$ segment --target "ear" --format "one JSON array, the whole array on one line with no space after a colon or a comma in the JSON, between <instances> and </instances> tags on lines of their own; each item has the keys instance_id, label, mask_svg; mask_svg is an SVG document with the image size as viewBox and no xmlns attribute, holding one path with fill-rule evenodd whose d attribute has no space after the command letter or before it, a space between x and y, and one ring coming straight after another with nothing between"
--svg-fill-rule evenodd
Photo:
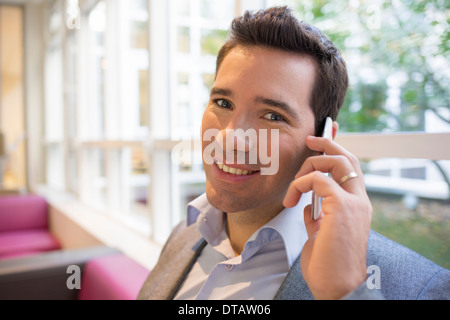
<instances>
[{"instance_id":1,"label":"ear","mask_svg":"<svg viewBox=\"0 0 450 320\"><path fill-rule=\"evenodd\" d=\"M332 139L334 140L337 134L339 127L339 126L338 122L334 121L333 120L332 131Z\"/></svg>"}]
</instances>

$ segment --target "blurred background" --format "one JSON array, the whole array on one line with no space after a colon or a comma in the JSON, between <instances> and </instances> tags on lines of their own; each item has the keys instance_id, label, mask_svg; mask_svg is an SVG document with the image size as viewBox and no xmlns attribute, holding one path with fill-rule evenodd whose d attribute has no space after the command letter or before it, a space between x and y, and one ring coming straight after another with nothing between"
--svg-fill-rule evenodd
<instances>
[{"instance_id":1,"label":"blurred background","mask_svg":"<svg viewBox=\"0 0 450 320\"><path fill-rule=\"evenodd\" d=\"M374 208L373 229L409 247L445 267L450 269L450 158L444 154L450 147L450 34L450 2L443 0L417 1L352 0L348 1L296 0L289 1L267 0L53 0L0 1L0 190L2 194L36 192L46 195L63 213L76 203L83 206L83 214L71 211L71 220L88 215L98 215L158 244L163 243L173 226L185 217L185 205L204 191L205 179L197 146L202 114L207 103L214 76L216 54L226 38L231 20L245 11L277 5L289 5L299 19L317 26L336 43L348 65L351 87L338 120L342 137L376 137L378 145L388 144L397 134L418 135L420 140L408 139L394 148L396 158L386 155L361 157L366 183ZM425 148L439 154L433 157L429 152L408 152ZM181 141L184 147L182 157L177 156ZM90 233L102 229L91 225Z\"/></svg>"}]
</instances>

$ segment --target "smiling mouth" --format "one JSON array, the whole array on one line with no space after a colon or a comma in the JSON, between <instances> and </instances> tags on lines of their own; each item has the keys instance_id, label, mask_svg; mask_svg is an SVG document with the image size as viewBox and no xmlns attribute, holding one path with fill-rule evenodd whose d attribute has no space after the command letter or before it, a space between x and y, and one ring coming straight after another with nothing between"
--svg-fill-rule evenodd
<instances>
[{"instance_id":1,"label":"smiling mouth","mask_svg":"<svg viewBox=\"0 0 450 320\"><path fill-rule=\"evenodd\" d=\"M257 171L244 170L231 167L217 161L216 163L219 168L220 169L225 172L230 174L237 175L248 175L256 173Z\"/></svg>"}]
</instances>

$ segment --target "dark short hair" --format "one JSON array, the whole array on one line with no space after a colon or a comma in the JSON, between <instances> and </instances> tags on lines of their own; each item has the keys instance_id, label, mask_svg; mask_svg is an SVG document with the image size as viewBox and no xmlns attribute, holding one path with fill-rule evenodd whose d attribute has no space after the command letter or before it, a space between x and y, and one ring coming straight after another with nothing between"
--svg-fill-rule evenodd
<instances>
[{"instance_id":1,"label":"dark short hair","mask_svg":"<svg viewBox=\"0 0 450 320\"><path fill-rule=\"evenodd\" d=\"M306 23L296 19L289 8L285 7L275 7L255 12L246 11L244 15L233 20L231 26L228 39L218 53L216 64L216 76L222 62L228 53L238 45L245 46L262 46L307 55L313 58L316 63L316 76L310 102L315 118L315 127L316 135L322 131L324 120L328 115L335 121L344 101L348 85L348 77L345 63L335 45L318 29Z\"/></svg>"}]
</instances>

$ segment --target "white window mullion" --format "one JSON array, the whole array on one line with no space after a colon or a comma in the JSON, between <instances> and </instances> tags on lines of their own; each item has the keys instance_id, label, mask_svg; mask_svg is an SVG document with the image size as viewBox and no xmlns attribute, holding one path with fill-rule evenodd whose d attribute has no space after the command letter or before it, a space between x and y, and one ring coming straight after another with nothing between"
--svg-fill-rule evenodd
<instances>
[{"instance_id":1,"label":"white window mullion","mask_svg":"<svg viewBox=\"0 0 450 320\"><path fill-rule=\"evenodd\" d=\"M103 62L104 74L104 110L103 119L105 126L104 138L107 140L119 138L119 123L121 114L120 113L118 103L120 96L119 84L120 82L120 65L125 62L121 61L120 56L120 36L118 36L119 28L118 18L121 2L119 1L106 1L106 17L105 40L105 53Z\"/></svg>"},{"instance_id":2,"label":"white window mullion","mask_svg":"<svg viewBox=\"0 0 450 320\"><path fill-rule=\"evenodd\" d=\"M149 0L149 19L150 41L149 67L150 73L150 140L149 144L152 145L155 139L166 139L170 137L170 112L168 106L170 105L169 90L169 27L168 19L170 10L169 9L171 1ZM170 152L166 151L157 151L150 147L149 150L149 174L151 178L148 193L148 200L151 217L152 239L163 244L169 234L172 227L171 182L171 165Z\"/></svg>"},{"instance_id":3,"label":"white window mullion","mask_svg":"<svg viewBox=\"0 0 450 320\"><path fill-rule=\"evenodd\" d=\"M173 226L172 223L172 210L171 173L171 165L170 152L164 151L153 150L151 160L149 167L151 174L151 181L150 185L151 193L151 200L150 204L151 208L152 234L152 239L159 243L164 243L170 233Z\"/></svg>"},{"instance_id":4,"label":"white window mullion","mask_svg":"<svg viewBox=\"0 0 450 320\"><path fill-rule=\"evenodd\" d=\"M106 170L105 175L107 183L106 184L106 201L107 213L114 216L119 214L120 198L119 180L119 176L120 168L119 169L120 158L118 155L118 150L112 149L104 149L105 162L106 166Z\"/></svg>"}]
</instances>

